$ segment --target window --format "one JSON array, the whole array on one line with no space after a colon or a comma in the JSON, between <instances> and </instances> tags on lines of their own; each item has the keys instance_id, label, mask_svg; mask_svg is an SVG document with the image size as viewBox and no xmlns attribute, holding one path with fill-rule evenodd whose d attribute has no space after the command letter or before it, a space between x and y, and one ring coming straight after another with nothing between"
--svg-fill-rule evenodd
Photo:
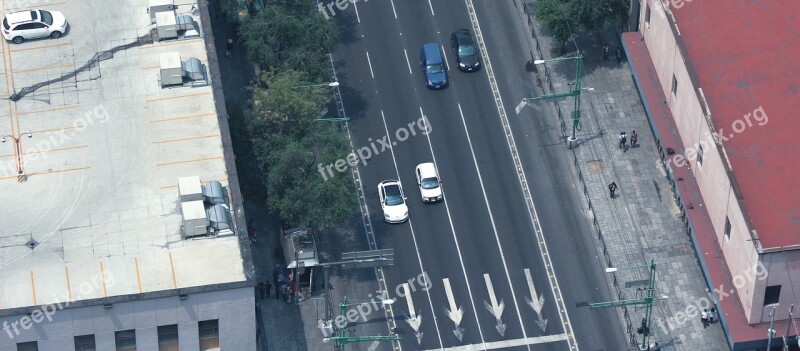
<instances>
[{"instance_id":1,"label":"window","mask_svg":"<svg viewBox=\"0 0 800 351\"><path fill-rule=\"evenodd\" d=\"M116 351L136 351L136 341L135 330L127 330L123 331L117 331L115 335Z\"/></svg>"},{"instance_id":2,"label":"window","mask_svg":"<svg viewBox=\"0 0 800 351\"><path fill-rule=\"evenodd\" d=\"M699 144L697 155L697 157L698 165L702 166L704 154L704 150L702 144Z\"/></svg>"},{"instance_id":3,"label":"window","mask_svg":"<svg viewBox=\"0 0 800 351\"><path fill-rule=\"evenodd\" d=\"M219 351L219 333L218 320L210 320L206 321L200 321L198 325L200 346L200 351Z\"/></svg>"},{"instance_id":4,"label":"window","mask_svg":"<svg viewBox=\"0 0 800 351\"><path fill-rule=\"evenodd\" d=\"M773 304L777 304L779 301L780 293L781 289L781 285L778 285L774 286L769 286L766 288L764 300L764 306L772 305Z\"/></svg>"},{"instance_id":5,"label":"window","mask_svg":"<svg viewBox=\"0 0 800 351\"><path fill-rule=\"evenodd\" d=\"M650 22L650 17L651 13L650 9L648 5L646 5L645 12L645 23L649 28Z\"/></svg>"},{"instance_id":6,"label":"window","mask_svg":"<svg viewBox=\"0 0 800 351\"><path fill-rule=\"evenodd\" d=\"M18 343L17 346L17 351L38 351L38 343L35 341L31 341L33 342L28 342Z\"/></svg>"},{"instance_id":7,"label":"window","mask_svg":"<svg viewBox=\"0 0 800 351\"><path fill-rule=\"evenodd\" d=\"M725 226L724 231L725 238L729 240L732 228L729 218L726 216Z\"/></svg>"},{"instance_id":8,"label":"window","mask_svg":"<svg viewBox=\"0 0 800 351\"><path fill-rule=\"evenodd\" d=\"M85 335L81 336L74 336L75 350L78 351L96 351L95 340L94 335Z\"/></svg>"},{"instance_id":9,"label":"window","mask_svg":"<svg viewBox=\"0 0 800 351\"><path fill-rule=\"evenodd\" d=\"M178 332L178 325L168 325L166 326L159 326L157 329L158 337L159 351L179 351Z\"/></svg>"},{"instance_id":10,"label":"window","mask_svg":"<svg viewBox=\"0 0 800 351\"><path fill-rule=\"evenodd\" d=\"M672 86L671 90L673 95L676 95L678 84L678 82L675 76L673 74Z\"/></svg>"}]
</instances>

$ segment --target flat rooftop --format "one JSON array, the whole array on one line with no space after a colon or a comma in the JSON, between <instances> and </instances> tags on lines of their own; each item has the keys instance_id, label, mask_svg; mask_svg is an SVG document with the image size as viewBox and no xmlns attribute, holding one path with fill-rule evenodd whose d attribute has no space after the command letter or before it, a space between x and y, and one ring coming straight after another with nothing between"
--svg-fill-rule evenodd
<instances>
[{"instance_id":1,"label":"flat rooftop","mask_svg":"<svg viewBox=\"0 0 800 351\"><path fill-rule=\"evenodd\" d=\"M723 142L744 200L744 205L765 250L800 245L800 183L797 179L800 166L796 161L800 148L796 134L800 129L800 119L796 116L800 108L800 43L796 40L800 30L800 2L793 0L754 0L729 2L703 1L684 2L681 8L671 8L680 31L688 60L709 104L714 124L728 140ZM761 107L768 117L767 123L750 117L750 125L744 116Z\"/></svg>"},{"instance_id":2,"label":"flat rooftop","mask_svg":"<svg viewBox=\"0 0 800 351\"><path fill-rule=\"evenodd\" d=\"M162 89L159 83L160 54L179 51L182 61L194 56L205 64L208 60L203 38L137 45L115 52L113 56L70 77L98 53L133 42L150 33L151 27L146 0L92 1L64 0L57 2L3 2L5 13L28 8L11 8L16 3L64 13L71 28L61 39L33 40L17 45L1 41L0 86L0 133L12 136L0 145L0 213L0 310L72 300L81 300L242 281L246 280L238 239L235 235L186 241L181 236L181 216L177 184L180 177L199 176L204 184L214 180L228 186L219 125L211 86ZM7 99L10 94L63 76L68 78L48 84L14 102ZM191 11L191 3L176 1L178 14ZM20 160L26 177L21 182L17 175ZM26 246L32 239L39 243L34 249Z\"/></svg>"}]
</instances>

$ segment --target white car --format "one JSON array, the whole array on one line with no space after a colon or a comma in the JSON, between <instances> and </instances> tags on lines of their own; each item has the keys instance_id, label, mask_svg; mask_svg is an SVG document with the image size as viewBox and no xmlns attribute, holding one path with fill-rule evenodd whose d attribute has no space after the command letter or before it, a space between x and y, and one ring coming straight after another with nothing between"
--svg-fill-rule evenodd
<instances>
[{"instance_id":1,"label":"white car","mask_svg":"<svg viewBox=\"0 0 800 351\"><path fill-rule=\"evenodd\" d=\"M68 24L64 15L60 12L56 11L34 10L26 10L7 14L2 23L3 28L2 33L4 38L16 44L19 44L26 40L46 37L59 38L67 31Z\"/></svg>"},{"instance_id":2,"label":"white car","mask_svg":"<svg viewBox=\"0 0 800 351\"><path fill-rule=\"evenodd\" d=\"M439 177L434 163L421 163L416 168L416 177L421 196L423 202L435 202L443 199L443 194Z\"/></svg>"},{"instance_id":3,"label":"white car","mask_svg":"<svg viewBox=\"0 0 800 351\"><path fill-rule=\"evenodd\" d=\"M396 180L386 180L378 184L378 190L385 221L389 223L402 223L408 219L408 208L405 201L406 199L402 190L402 187L400 182Z\"/></svg>"}]
</instances>

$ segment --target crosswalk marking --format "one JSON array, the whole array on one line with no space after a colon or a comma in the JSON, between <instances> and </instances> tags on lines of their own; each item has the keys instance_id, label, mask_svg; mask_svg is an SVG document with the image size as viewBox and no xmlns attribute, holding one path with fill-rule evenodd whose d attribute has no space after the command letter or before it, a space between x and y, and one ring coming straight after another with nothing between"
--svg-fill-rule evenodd
<instances>
[{"instance_id":1,"label":"crosswalk marking","mask_svg":"<svg viewBox=\"0 0 800 351\"><path fill-rule=\"evenodd\" d=\"M506 340L494 342L488 342L480 344L475 344L465 345L440 349L435 349L435 350L458 351L468 351L489 350L506 348L539 344L563 341L566 341L568 338L566 334L558 334L556 335L548 335L537 337L531 337L518 339ZM435 351L433 350L424 350L427 351Z\"/></svg>"}]
</instances>

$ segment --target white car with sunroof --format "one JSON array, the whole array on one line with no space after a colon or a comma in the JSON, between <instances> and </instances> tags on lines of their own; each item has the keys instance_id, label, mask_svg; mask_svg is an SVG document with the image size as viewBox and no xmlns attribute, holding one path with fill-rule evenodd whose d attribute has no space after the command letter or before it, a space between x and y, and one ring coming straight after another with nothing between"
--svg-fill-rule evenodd
<instances>
[{"instance_id":1,"label":"white car with sunroof","mask_svg":"<svg viewBox=\"0 0 800 351\"><path fill-rule=\"evenodd\" d=\"M416 177L422 200L424 202L430 203L439 201L443 199L443 194L440 179L434 163L420 163L416 168Z\"/></svg>"},{"instance_id":2,"label":"white car with sunroof","mask_svg":"<svg viewBox=\"0 0 800 351\"><path fill-rule=\"evenodd\" d=\"M403 192L402 187L400 182L396 180L386 180L378 184L378 190L385 221L389 223L402 223L408 219L408 208L406 204L406 198Z\"/></svg>"}]
</instances>

